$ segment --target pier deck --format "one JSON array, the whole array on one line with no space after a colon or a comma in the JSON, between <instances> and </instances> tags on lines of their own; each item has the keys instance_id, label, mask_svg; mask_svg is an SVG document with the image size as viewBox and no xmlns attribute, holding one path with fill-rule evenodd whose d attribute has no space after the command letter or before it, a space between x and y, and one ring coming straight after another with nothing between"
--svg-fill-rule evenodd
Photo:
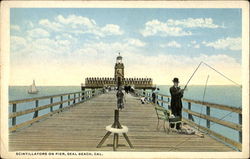
<instances>
[{"instance_id":1,"label":"pier deck","mask_svg":"<svg viewBox=\"0 0 250 159\"><path fill-rule=\"evenodd\" d=\"M77 104L65 111L49 117L42 121L35 123L27 128L21 129L9 135L9 147L10 151L113 151L112 145L113 141L113 135L109 136L101 148L96 148L97 145L106 133L105 126L112 124L113 122L114 109L116 108L116 99L114 91L109 93L102 94L94 98L83 103ZM119 136L119 146L117 151L187 151L185 152L203 151L207 152L212 151L234 151L234 150L206 135L203 139L195 135L189 135L177 134L174 132L168 134L164 132L162 127L159 132L156 129L157 119L153 104L141 104L137 97L126 95L126 99L125 110L120 112L120 124L128 126L129 130L128 134L127 134L135 149L130 149L123 136Z\"/></svg>"}]
</instances>

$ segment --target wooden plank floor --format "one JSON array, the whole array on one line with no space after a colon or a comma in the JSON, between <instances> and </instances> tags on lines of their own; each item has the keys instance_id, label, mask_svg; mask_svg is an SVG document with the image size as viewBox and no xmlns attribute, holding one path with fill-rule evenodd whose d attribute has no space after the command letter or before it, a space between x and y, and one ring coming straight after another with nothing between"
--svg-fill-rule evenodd
<instances>
[{"instance_id":1,"label":"wooden plank floor","mask_svg":"<svg viewBox=\"0 0 250 159\"><path fill-rule=\"evenodd\" d=\"M112 151L113 135L110 135L101 148L96 148L97 145L106 133L105 126L112 124L113 120L114 109L116 108L116 98L114 92L99 95L99 96L80 104L78 104L63 112L52 116L42 121L36 123L26 128L17 131L9 135L9 147L10 151L93 151ZM188 135L178 134L174 132L168 134L164 132L162 127L159 132L156 130L157 118L152 104L141 104L137 97L126 95L126 102L124 110L120 112L120 124L128 126L129 130L128 135L135 149L130 149L123 136L119 136L119 146L118 151L184 151L188 152L201 151L234 151L233 149L215 140L208 136L201 138L195 135Z\"/></svg>"}]
</instances>

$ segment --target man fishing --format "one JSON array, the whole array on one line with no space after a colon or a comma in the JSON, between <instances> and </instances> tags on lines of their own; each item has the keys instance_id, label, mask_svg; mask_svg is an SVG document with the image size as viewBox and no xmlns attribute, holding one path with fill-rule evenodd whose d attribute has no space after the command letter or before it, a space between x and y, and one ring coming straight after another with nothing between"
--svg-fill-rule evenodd
<instances>
[{"instance_id":1,"label":"man fishing","mask_svg":"<svg viewBox=\"0 0 250 159\"><path fill-rule=\"evenodd\" d=\"M174 78L173 81L174 85L170 88L171 100L171 109L172 113L175 117L179 117L180 121L182 117L182 103L181 98L183 97L184 89L182 89L178 86L179 82L179 79L178 78ZM177 124L176 127L176 129L180 129L180 124ZM171 125L170 125L171 127L173 126Z\"/></svg>"}]
</instances>

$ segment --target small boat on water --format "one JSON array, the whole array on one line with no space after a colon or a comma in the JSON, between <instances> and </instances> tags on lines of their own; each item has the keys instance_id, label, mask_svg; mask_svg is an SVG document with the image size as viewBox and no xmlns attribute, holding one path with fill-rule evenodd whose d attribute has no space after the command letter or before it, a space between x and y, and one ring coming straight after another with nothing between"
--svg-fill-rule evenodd
<instances>
[{"instance_id":1,"label":"small boat on water","mask_svg":"<svg viewBox=\"0 0 250 159\"><path fill-rule=\"evenodd\" d=\"M29 86L31 87L28 89L28 93L31 94L37 94L39 92L37 88L36 89L35 80L33 80L33 84Z\"/></svg>"}]
</instances>

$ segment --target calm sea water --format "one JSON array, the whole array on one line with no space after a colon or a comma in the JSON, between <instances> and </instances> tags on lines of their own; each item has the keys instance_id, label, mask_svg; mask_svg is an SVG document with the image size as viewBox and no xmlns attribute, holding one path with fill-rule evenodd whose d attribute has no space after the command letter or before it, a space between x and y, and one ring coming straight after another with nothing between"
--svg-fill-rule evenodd
<instances>
[{"instance_id":1,"label":"calm sea water","mask_svg":"<svg viewBox=\"0 0 250 159\"><path fill-rule=\"evenodd\" d=\"M234 86L207 86L204 101L220 104L222 104L234 107L242 107L242 91L240 87ZM9 100L13 100L29 98L59 94L65 93L76 92L81 90L80 86L38 86L39 92L38 94L27 94L28 87L22 86L9 86ZM210 115L217 118L236 123L238 123L238 113L232 113L227 111L216 109L211 108L211 112ZM224 126L211 122L211 129L218 133L222 134L238 142L239 137L238 132ZM198 100L203 101L204 86L189 86L187 91L184 92L184 98ZM34 102L29 102L22 104L18 104L17 111L19 111L27 109L34 108ZM206 114L206 109L203 105L192 104L192 110L196 112ZM17 117L17 124L21 123L28 120L32 119L34 113L31 113L23 116ZM160 90L159 93L169 95L169 88L172 86L164 85L159 85ZM195 122L203 126L206 126L206 121L194 116ZM44 105L50 103L49 99L44 100L40 100L38 105ZM46 109L38 112L40 116L49 112L49 109ZM187 109L187 103L183 102L183 107ZM183 111L183 116L187 118L187 114ZM55 97L54 102L61 100ZM9 109L10 113L12 111L12 107L10 105ZM54 109L55 110L59 108L59 106L55 106ZM69 97L65 96L64 99L65 100ZM9 125L11 124L11 120L9 120ZM68 104L66 103L63 105L65 106ZM165 104L164 107L168 107Z\"/></svg>"}]
</instances>

